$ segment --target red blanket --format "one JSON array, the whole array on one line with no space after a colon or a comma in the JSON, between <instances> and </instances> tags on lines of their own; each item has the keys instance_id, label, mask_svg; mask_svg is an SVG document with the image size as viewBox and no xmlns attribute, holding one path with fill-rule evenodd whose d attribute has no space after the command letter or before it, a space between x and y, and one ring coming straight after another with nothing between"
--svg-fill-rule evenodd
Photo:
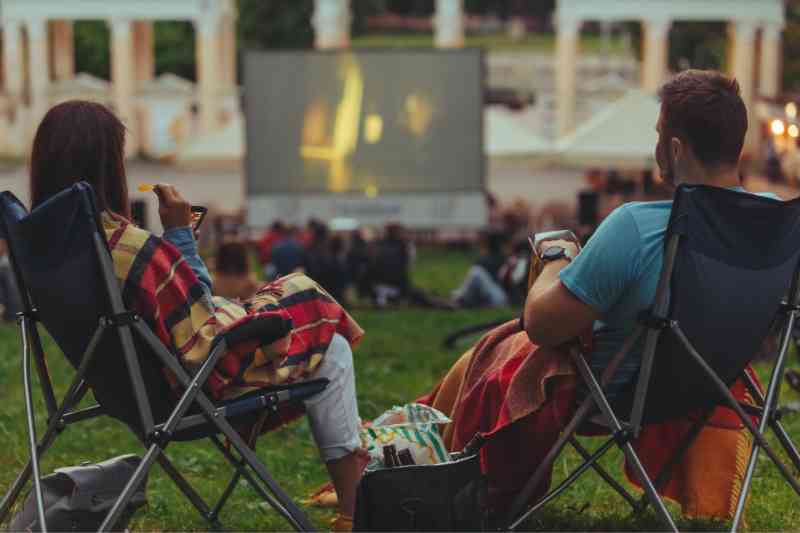
<instances>
[{"instance_id":1,"label":"red blanket","mask_svg":"<svg viewBox=\"0 0 800 533\"><path fill-rule=\"evenodd\" d=\"M445 430L445 441L451 451L462 449L477 432L489 439L482 450L482 463L490 484L490 504L495 512L504 512L559 436L574 411L577 377L567 355L556 350L540 349L531 343L515 320L493 330L465 355L431 394L419 400L445 411L454 421ZM751 444L748 436L733 412L719 407L660 493L680 503L686 516L727 518L732 515ZM647 427L633 444L652 480L674 452L692 423L687 419ZM731 389L739 400L749 401L745 387L739 382ZM549 487L549 478L538 488L534 498L543 496ZM634 479L627 467L628 479Z\"/></svg>"}]
</instances>

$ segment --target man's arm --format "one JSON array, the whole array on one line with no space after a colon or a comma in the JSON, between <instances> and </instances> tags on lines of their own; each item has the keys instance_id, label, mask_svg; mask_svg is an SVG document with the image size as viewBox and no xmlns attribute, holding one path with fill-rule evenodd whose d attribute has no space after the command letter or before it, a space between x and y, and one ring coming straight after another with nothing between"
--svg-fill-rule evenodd
<instances>
[{"instance_id":1,"label":"man's arm","mask_svg":"<svg viewBox=\"0 0 800 533\"><path fill-rule=\"evenodd\" d=\"M523 324L532 343L545 347L553 347L558 346L576 337L590 328L595 320L599 319L600 315L597 311L574 296L561 282L559 278L560 271L569 264L569 259L563 258L546 263L543 270L531 288L525 303ZM545 246L561 246L568 250L574 257L577 253L577 247L572 243L564 241L547 242Z\"/></svg>"},{"instance_id":2,"label":"man's arm","mask_svg":"<svg viewBox=\"0 0 800 533\"><path fill-rule=\"evenodd\" d=\"M547 347L557 346L587 331L595 320L599 319L609 312L625 293L628 287L640 277L641 263L640 259L641 240L638 228L628 206L622 206L606 218L586 245L571 263L565 259L549 262L530 291L526 302L524 316L525 328L532 342ZM562 241L548 244L561 246L575 254L576 248L574 244Z\"/></svg>"}]
</instances>

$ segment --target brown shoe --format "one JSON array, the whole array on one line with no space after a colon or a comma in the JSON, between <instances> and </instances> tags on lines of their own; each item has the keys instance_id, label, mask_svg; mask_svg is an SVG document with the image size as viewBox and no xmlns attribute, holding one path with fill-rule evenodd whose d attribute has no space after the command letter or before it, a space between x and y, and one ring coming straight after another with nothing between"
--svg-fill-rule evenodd
<instances>
[{"instance_id":1,"label":"brown shoe","mask_svg":"<svg viewBox=\"0 0 800 533\"><path fill-rule=\"evenodd\" d=\"M331 522L331 532L351 532L353 529L353 518L339 513Z\"/></svg>"}]
</instances>

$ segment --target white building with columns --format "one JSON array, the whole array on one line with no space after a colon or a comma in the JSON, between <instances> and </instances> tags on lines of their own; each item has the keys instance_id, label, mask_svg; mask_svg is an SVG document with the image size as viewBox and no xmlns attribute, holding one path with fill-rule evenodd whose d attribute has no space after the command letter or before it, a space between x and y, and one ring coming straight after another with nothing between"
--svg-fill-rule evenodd
<instances>
[{"instance_id":1,"label":"white building with columns","mask_svg":"<svg viewBox=\"0 0 800 533\"><path fill-rule=\"evenodd\" d=\"M588 21L638 21L643 25L642 89L654 94L668 75L669 30L672 24L679 21L721 21L729 23L732 55L728 61L730 74L737 78L743 99L749 110L750 124L745 150L754 153L758 140L757 121L755 113L756 102L759 98L772 99L779 96L781 73L781 33L785 24L785 9L783 0L559 0L555 20L557 33L556 46L556 65L557 87L556 104L557 126L560 137L574 131L576 124L576 65L581 26Z\"/></svg>"},{"instance_id":2,"label":"white building with columns","mask_svg":"<svg viewBox=\"0 0 800 533\"><path fill-rule=\"evenodd\" d=\"M25 156L37 123L50 106L67 98L86 97L110 104L129 127L129 152L183 160L181 153L196 157L207 146L225 145L221 151L236 160L243 155L242 119L239 107L236 65L236 0L0 0L2 31L0 63L0 155ZM671 25L680 21L723 21L729 23L731 44L730 73L736 77L755 126L755 102L761 98L770 99L779 96L781 72L781 33L785 24L784 0L558 0L554 21L557 31L554 61L555 136L564 137L575 130L578 113L580 34L583 24L590 21L610 22L637 21L643 25L641 88L653 94L668 75L668 45ZM189 20L195 28L197 77L195 83L169 76L154 80L153 23L158 20ZM106 20L110 31L111 80L99 80L86 75L75 76L73 22L80 20ZM315 32L316 49L341 49L350 47L351 0L316 0L311 22ZM465 45L464 0L435 0L434 45L440 48L455 48ZM756 127L751 127L746 146L752 154L757 147Z\"/></svg>"},{"instance_id":3,"label":"white building with columns","mask_svg":"<svg viewBox=\"0 0 800 533\"><path fill-rule=\"evenodd\" d=\"M732 55L728 61L730 73L738 79L742 96L750 113L752 126L748 134L746 151L755 152L758 140L755 111L758 98L773 99L779 96L781 73L781 33L785 25L785 0L558 0L554 20L557 32L554 58L555 72L556 136L562 138L575 130L577 118L578 66L580 35L583 24L589 22L615 22L634 21L642 24L643 31L641 75L641 88L653 95L668 76L669 33L673 23L683 21L720 21L729 23ZM316 43L318 48L345 48L349 46L350 0L316 0L316 9L313 22L317 37ZM464 45L464 23L463 0L436 0L436 12L433 16L436 47L459 47Z\"/></svg>"},{"instance_id":4,"label":"white building with columns","mask_svg":"<svg viewBox=\"0 0 800 533\"><path fill-rule=\"evenodd\" d=\"M160 133L153 128L160 124L183 143L214 133L239 116L236 64L236 12L234 0L0 0L0 20L2 24L2 90L0 112L0 153L15 156L25 155L38 122L50 106L66 98L85 96L111 105L129 129L128 146L131 154L160 144L151 140ZM153 22L160 20L190 21L196 30L197 75L195 84L177 82L170 78L155 80ZM111 79L107 85L100 80L75 79L73 22L80 20L102 20L107 22L110 33ZM162 94L175 119L170 125L157 120L163 111L161 101L153 94ZM174 111L176 98L184 98L180 113ZM161 156L166 154L155 151L148 155ZM154 91L154 84L162 90Z\"/></svg>"}]
</instances>

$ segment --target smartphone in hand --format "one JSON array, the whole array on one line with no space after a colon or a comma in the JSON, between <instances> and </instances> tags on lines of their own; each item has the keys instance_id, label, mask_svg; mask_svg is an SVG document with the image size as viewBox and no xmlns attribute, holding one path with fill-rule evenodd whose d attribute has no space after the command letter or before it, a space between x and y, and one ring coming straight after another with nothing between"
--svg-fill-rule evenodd
<instances>
[{"instance_id":1,"label":"smartphone in hand","mask_svg":"<svg viewBox=\"0 0 800 533\"><path fill-rule=\"evenodd\" d=\"M193 230L196 234L205 217L208 211L206 207L191 205L192 227Z\"/></svg>"}]
</instances>

